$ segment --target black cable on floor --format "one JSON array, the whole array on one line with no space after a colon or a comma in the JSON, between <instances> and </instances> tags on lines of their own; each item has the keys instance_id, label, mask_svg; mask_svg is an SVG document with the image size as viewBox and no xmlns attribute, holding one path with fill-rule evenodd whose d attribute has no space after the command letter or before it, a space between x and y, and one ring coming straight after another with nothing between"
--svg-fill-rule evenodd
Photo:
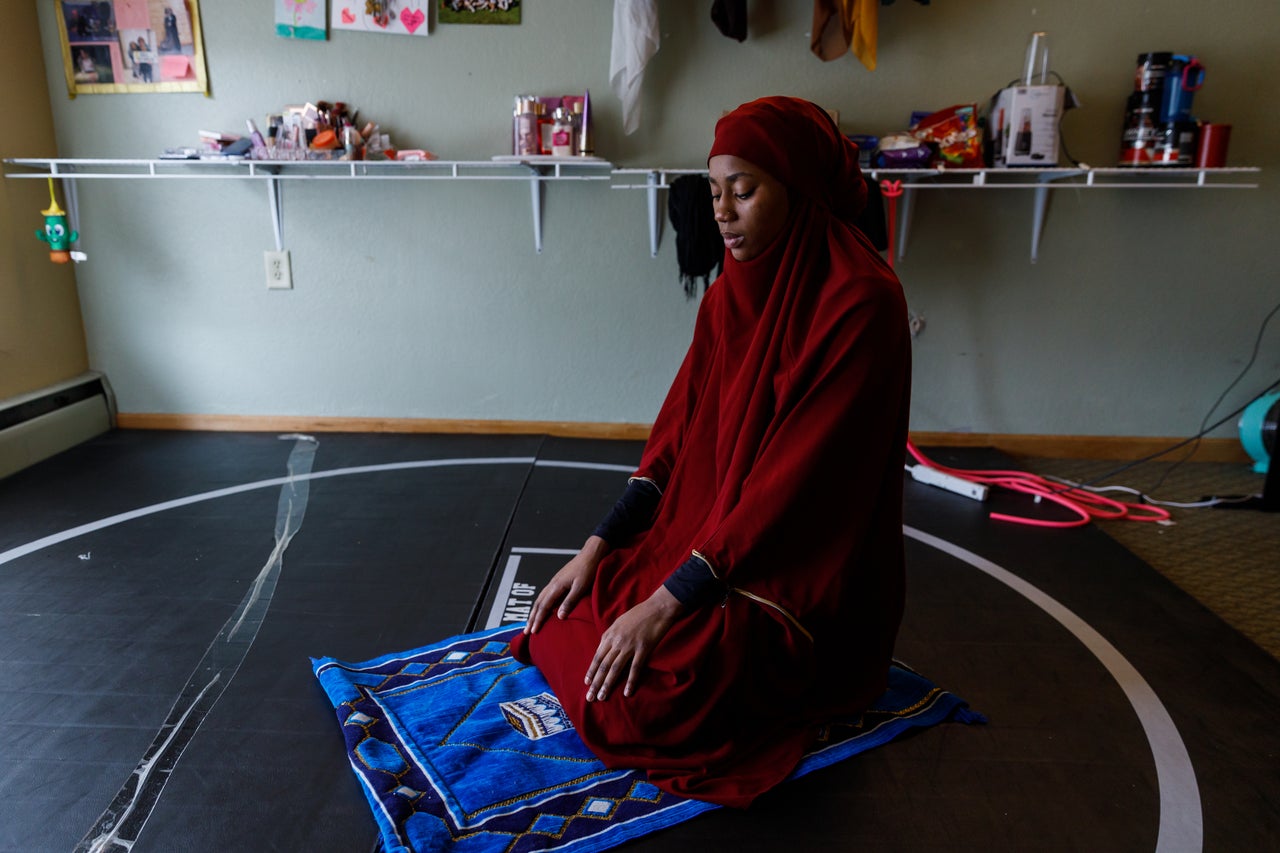
<instances>
[{"instance_id":1,"label":"black cable on floor","mask_svg":"<svg viewBox=\"0 0 1280 853\"><path fill-rule=\"evenodd\" d=\"M479 622L484 604L494 583L502 555L507 551L510 532L522 500L528 488L542 450L547 440L547 436L540 436L539 445L534 454L534 461L530 463L525 478L513 503L498 547L494 554L488 571L467 623L464 633L471 633L480 630Z\"/></svg>"},{"instance_id":2,"label":"black cable on floor","mask_svg":"<svg viewBox=\"0 0 1280 853\"><path fill-rule=\"evenodd\" d=\"M1200 439L1213 428L1206 429L1206 424L1213 413L1227 396L1245 376L1256 361L1267 325L1280 309L1280 302L1262 320L1256 336L1252 351L1247 363L1215 401L1202 420L1200 431L1195 438L1196 443L1190 452L1169 467L1162 475L1157 482L1146 491L1153 492L1162 485L1171 473L1194 455ZM1249 402L1268 392L1274 384L1249 400Z\"/></svg>"}]
</instances>

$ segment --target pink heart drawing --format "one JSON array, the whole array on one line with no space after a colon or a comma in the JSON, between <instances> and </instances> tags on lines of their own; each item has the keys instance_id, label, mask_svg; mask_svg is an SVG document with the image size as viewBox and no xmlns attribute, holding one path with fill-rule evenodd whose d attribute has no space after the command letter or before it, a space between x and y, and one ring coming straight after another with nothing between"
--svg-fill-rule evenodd
<instances>
[{"instance_id":1,"label":"pink heart drawing","mask_svg":"<svg viewBox=\"0 0 1280 853\"><path fill-rule=\"evenodd\" d=\"M349 8L343 8L341 12L341 19L344 24L351 24L355 23L356 19L355 15L351 12Z\"/></svg>"},{"instance_id":2,"label":"pink heart drawing","mask_svg":"<svg viewBox=\"0 0 1280 853\"><path fill-rule=\"evenodd\" d=\"M418 9L412 10L406 8L401 11L400 16L401 22L409 33L412 34L425 22L425 16L422 10Z\"/></svg>"}]
</instances>

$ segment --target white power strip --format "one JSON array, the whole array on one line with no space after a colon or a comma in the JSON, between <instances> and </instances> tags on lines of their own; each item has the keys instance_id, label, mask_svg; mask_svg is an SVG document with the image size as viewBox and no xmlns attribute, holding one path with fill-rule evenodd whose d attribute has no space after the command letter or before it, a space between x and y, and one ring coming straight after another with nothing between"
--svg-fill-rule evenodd
<instances>
[{"instance_id":1,"label":"white power strip","mask_svg":"<svg viewBox=\"0 0 1280 853\"><path fill-rule=\"evenodd\" d=\"M919 482L939 487L954 493L979 501L985 501L988 493L988 487L984 484L976 483L944 472L922 464L917 464L913 466L904 466L910 473L913 479Z\"/></svg>"}]
</instances>

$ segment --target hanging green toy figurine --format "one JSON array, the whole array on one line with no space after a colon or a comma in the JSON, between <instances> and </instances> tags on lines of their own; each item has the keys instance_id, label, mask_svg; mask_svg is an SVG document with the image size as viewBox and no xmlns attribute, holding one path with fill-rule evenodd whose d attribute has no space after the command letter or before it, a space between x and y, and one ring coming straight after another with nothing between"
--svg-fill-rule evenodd
<instances>
[{"instance_id":1,"label":"hanging green toy figurine","mask_svg":"<svg viewBox=\"0 0 1280 853\"><path fill-rule=\"evenodd\" d=\"M72 260L79 262L88 258L84 253L70 251L71 245L79 239L78 232L69 229L67 213L58 206L54 193L53 180L48 178L51 202L50 207L42 212L45 219L44 229L35 231L38 239L49 244L50 260L56 263L64 264Z\"/></svg>"}]
</instances>

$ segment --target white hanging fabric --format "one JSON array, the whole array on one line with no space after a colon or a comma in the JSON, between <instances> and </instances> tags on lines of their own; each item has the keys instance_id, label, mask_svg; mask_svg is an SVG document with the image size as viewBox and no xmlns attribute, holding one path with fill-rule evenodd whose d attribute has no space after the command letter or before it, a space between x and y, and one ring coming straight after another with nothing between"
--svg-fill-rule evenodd
<instances>
[{"instance_id":1,"label":"white hanging fabric","mask_svg":"<svg viewBox=\"0 0 1280 853\"><path fill-rule=\"evenodd\" d=\"M659 47L660 38L656 0L614 0L610 78L611 87L622 103L623 129L625 134L630 135L640 126L640 94L646 64Z\"/></svg>"}]
</instances>

